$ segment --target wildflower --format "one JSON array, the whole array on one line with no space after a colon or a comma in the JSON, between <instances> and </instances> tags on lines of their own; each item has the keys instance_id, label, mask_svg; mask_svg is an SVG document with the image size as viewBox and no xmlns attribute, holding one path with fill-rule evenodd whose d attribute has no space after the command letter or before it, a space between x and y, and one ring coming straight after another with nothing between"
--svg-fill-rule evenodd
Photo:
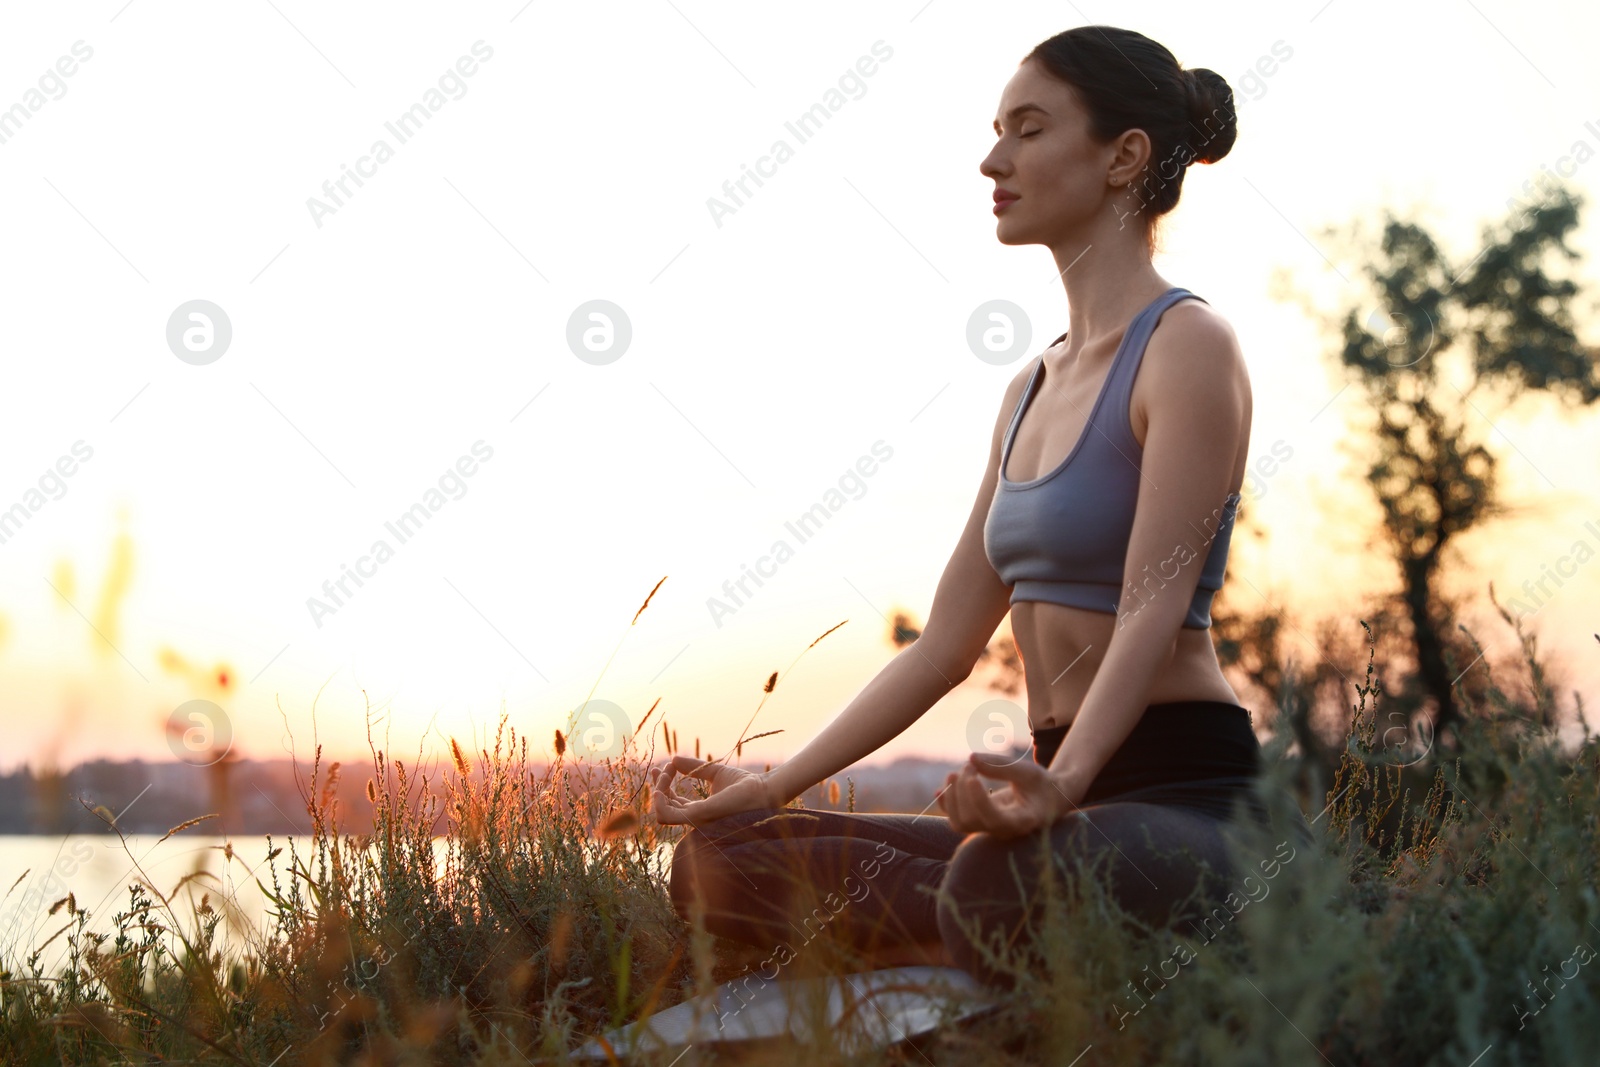
<instances>
[{"instance_id":1,"label":"wildflower","mask_svg":"<svg viewBox=\"0 0 1600 1067\"><path fill-rule=\"evenodd\" d=\"M179 832L206 820L220 817L220 813L209 813L204 815L198 816L185 821L169 829L161 839L163 841Z\"/></svg>"}]
</instances>

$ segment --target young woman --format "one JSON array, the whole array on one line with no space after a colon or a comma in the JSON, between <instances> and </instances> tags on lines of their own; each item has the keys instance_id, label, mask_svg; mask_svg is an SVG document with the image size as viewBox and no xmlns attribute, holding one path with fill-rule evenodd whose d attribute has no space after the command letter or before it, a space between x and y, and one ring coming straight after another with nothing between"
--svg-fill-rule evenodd
<instances>
[{"instance_id":1,"label":"young woman","mask_svg":"<svg viewBox=\"0 0 1600 1067\"><path fill-rule=\"evenodd\" d=\"M1041 863L1100 872L1128 911L1157 927L1233 877L1223 830L1238 808L1265 817L1252 791L1260 756L1249 713L1222 674L1209 633L1211 600L1222 579L1247 456L1252 402L1245 364L1231 326L1202 299L1162 278L1151 264L1155 221L1177 204L1187 165L1221 160L1236 139L1234 103L1226 80L1208 69L1183 70L1167 48L1134 31L1101 26L1073 28L1036 46L1004 88L994 126L998 140L979 168L993 182L999 241L1049 247L1068 296L1070 329L1010 381L996 418L987 468L965 527L939 583L925 629L822 732L788 761L763 774L679 755L651 774L653 814L663 823L693 823L674 851L670 891L682 916L699 910L712 933L789 952L824 930L885 962L941 959L995 981L969 936L1013 940L1028 928ZM974 755L936 796L943 814L858 814L784 808L794 796L879 749L966 677L1008 610L1025 669L1033 761ZM672 789L678 773L710 782L711 796L691 801ZM1000 780L992 795L980 775Z\"/></svg>"}]
</instances>

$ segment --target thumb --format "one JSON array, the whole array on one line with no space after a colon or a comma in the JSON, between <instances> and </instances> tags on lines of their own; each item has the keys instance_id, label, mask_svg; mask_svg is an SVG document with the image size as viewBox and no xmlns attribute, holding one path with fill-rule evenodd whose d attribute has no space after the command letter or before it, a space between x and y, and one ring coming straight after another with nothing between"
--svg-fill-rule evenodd
<instances>
[{"instance_id":1,"label":"thumb","mask_svg":"<svg viewBox=\"0 0 1600 1067\"><path fill-rule=\"evenodd\" d=\"M708 761L696 757L684 755L674 755L670 761L670 766L677 772L686 776L706 779L715 773L716 767Z\"/></svg>"},{"instance_id":2,"label":"thumb","mask_svg":"<svg viewBox=\"0 0 1600 1067\"><path fill-rule=\"evenodd\" d=\"M1016 782L1026 781L1038 776L1044 769L1026 755L1019 757L1002 756L994 753L972 752L971 762L975 770L986 776Z\"/></svg>"}]
</instances>

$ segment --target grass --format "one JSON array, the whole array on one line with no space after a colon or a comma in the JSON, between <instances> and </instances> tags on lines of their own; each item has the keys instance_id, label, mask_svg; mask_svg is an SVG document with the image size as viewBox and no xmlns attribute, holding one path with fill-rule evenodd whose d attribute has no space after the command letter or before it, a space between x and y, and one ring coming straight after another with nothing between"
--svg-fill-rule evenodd
<instances>
[{"instance_id":1,"label":"grass","mask_svg":"<svg viewBox=\"0 0 1600 1067\"><path fill-rule=\"evenodd\" d=\"M674 733L648 716L615 759L573 761L559 732L553 763L530 762L528 741L502 719L492 744L426 771L373 746L369 768L370 826L345 827L331 789L343 766L323 765L319 746L303 791L314 829L301 843L274 847L255 878L270 902L266 920L240 941L218 936L232 902L210 892L180 915L178 888L163 895L141 873L107 933L95 933L72 897L56 903L59 928L38 945L0 957L0 1060L6 1063L491 1064L559 1062L588 1037L736 977L755 956L679 920L666 897L663 853L684 831L642 818L646 767ZM995 949L990 959L1016 982L998 1013L873 1057L870 1062L995 1065L1041 1063L1292 1065L1572 1064L1589 1062L1600 1021L1591 945L1599 945L1600 738L1566 755L1555 742L1541 668L1527 640L1522 645L1533 696L1517 698L1492 681L1460 731L1422 753L1384 743L1371 652L1332 781L1288 750L1289 728L1268 744L1263 793L1277 825L1291 798L1314 820L1315 848L1285 846L1286 834L1240 826L1237 849L1249 876L1203 928L1148 930L1124 915L1093 877L1053 878L1032 948ZM847 1062L835 1052L774 1046L752 1063ZM39 960L55 939L65 938L66 964L47 975Z\"/></svg>"}]
</instances>

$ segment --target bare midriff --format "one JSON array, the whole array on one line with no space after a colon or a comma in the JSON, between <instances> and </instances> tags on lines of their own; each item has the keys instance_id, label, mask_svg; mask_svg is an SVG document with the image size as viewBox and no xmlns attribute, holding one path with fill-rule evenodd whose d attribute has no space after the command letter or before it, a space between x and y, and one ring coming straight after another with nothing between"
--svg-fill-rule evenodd
<instances>
[{"instance_id":1,"label":"bare midriff","mask_svg":"<svg viewBox=\"0 0 1600 1067\"><path fill-rule=\"evenodd\" d=\"M1045 601L1019 601L1011 605L1012 632L1024 667L1031 728L1041 729L1070 723L1076 716L1117 628L1117 616ZM1089 412L1111 366L1112 356L1122 339L1122 333L1099 341L1092 356L1080 353L1058 364L1056 390L1043 392L1030 407L1029 416L1050 429L1045 440L1013 447L1005 475L1019 481L1032 480L1061 462L1072 442L1085 432ZM1210 629L1180 627L1146 692L1145 705L1198 699L1238 703L1238 696L1221 672ZM1144 447L1147 427L1140 399L1143 391L1136 378L1128 419L1138 446ZM1240 442L1229 483L1237 490L1243 481L1247 463L1247 441Z\"/></svg>"},{"instance_id":2,"label":"bare midriff","mask_svg":"<svg viewBox=\"0 0 1600 1067\"><path fill-rule=\"evenodd\" d=\"M1112 615L1047 602L1023 601L1011 605L1012 632L1024 667L1031 728L1038 729L1070 723L1076 715L1115 632L1117 619ZM1223 675L1215 653L1211 630L1180 627L1165 659L1160 664L1145 697L1146 704L1193 700L1208 700L1238 703L1238 696Z\"/></svg>"}]
</instances>

